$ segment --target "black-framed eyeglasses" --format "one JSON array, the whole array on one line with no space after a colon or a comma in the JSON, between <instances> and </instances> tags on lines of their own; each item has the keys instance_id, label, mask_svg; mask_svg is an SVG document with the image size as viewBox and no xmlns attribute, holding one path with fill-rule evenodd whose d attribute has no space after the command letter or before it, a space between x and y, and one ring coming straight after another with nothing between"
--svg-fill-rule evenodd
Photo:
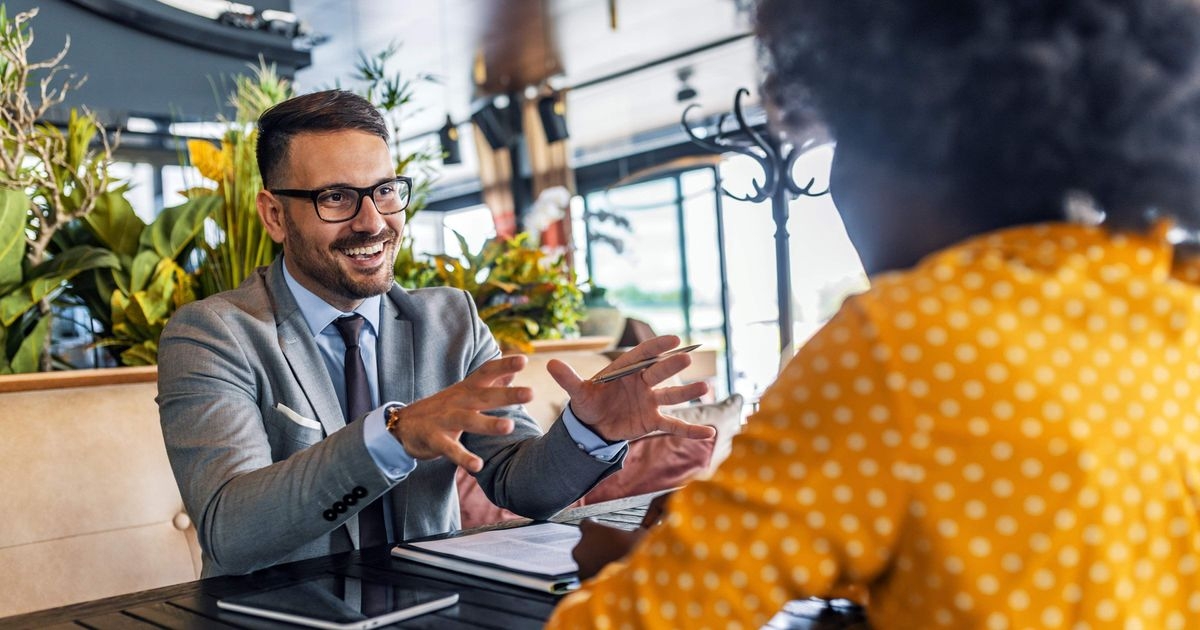
<instances>
[{"instance_id":1,"label":"black-framed eyeglasses","mask_svg":"<svg viewBox=\"0 0 1200 630\"><path fill-rule=\"evenodd\" d=\"M334 223L352 220L360 211L363 198L370 196L380 214L387 215L399 213L409 206L412 188L412 179L405 176L398 177L365 188L343 187L334 187L314 190L296 189L270 189L269 192L276 195L310 199L319 218L326 222Z\"/></svg>"}]
</instances>

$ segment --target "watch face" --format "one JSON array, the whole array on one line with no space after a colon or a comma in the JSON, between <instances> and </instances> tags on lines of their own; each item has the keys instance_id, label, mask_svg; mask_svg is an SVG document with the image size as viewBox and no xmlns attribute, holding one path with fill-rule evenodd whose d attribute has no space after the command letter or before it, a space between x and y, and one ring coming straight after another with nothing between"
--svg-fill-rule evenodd
<instances>
[{"instance_id":1,"label":"watch face","mask_svg":"<svg viewBox=\"0 0 1200 630\"><path fill-rule=\"evenodd\" d=\"M395 428L395 423L398 422L400 409L401 411L405 406L398 404L391 404L385 410L386 429L390 432Z\"/></svg>"}]
</instances>

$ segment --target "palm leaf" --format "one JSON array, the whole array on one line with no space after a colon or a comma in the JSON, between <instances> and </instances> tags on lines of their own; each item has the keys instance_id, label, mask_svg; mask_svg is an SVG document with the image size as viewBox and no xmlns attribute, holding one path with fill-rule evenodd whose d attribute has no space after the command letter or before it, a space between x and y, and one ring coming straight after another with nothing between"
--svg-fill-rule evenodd
<instances>
[{"instance_id":1,"label":"palm leaf","mask_svg":"<svg viewBox=\"0 0 1200 630\"><path fill-rule=\"evenodd\" d=\"M132 206L124 196L125 187L120 187L103 194L97 201L95 208L82 219L84 223L92 234L105 246L116 253L125 256L134 256L138 249L138 240L145 227L145 223L134 211Z\"/></svg>"},{"instance_id":2,"label":"palm leaf","mask_svg":"<svg viewBox=\"0 0 1200 630\"><path fill-rule=\"evenodd\" d=\"M40 367L40 358L49 330L51 317L41 317L30 332L21 342L17 351L8 365L12 373L28 373L37 372Z\"/></svg>"},{"instance_id":3,"label":"palm leaf","mask_svg":"<svg viewBox=\"0 0 1200 630\"><path fill-rule=\"evenodd\" d=\"M25 227L29 202L28 198L23 192L5 189L0 189L0 294L6 293L21 284L23 263L26 249Z\"/></svg>"},{"instance_id":4,"label":"palm leaf","mask_svg":"<svg viewBox=\"0 0 1200 630\"><path fill-rule=\"evenodd\" d=\"M221 205L221 198L214 196L208 196L189 200L181 205L164 209L146 231L141 234L140 243L141 247L151 249L163 259L177 259L183 252L194 244L196 237L203 231L204 221Z\"/></svg>"},{"instance_id":5,"label":"palm leaf","mask_svg":"<svg viewBox=\"0 0 1200 630\"><path fill-rule=\"evenodd\" d=\"M29 270L26 283L0 298L0 325L11 326L24 313L62 287L64 283L79 273L91 269L119 266L119 259L111 251L89 246L75 246Z\"/></svg>"}]
</instances>

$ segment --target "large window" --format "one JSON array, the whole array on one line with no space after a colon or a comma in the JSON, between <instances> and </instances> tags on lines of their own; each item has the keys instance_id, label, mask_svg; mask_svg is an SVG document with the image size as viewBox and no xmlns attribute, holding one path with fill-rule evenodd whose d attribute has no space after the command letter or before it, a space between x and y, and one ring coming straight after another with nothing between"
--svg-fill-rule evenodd
<instances>
[{"instance_id":1,"label":"large window","mask_svg":"<svg viewBox=\"0 0 1200 630\"><path fill-rule=\"evenodd\" d=\"M729 266L730 316L733 333L736 391L755 397L774 381L781 363L790 357L781 356L775 244L776 229L770 202L751 203L724 197L723 202ZM836 311L847 294L865 289L868 284L857 254L849 240L830 194L813 197L801 196L789 202L787 223L792 299L792 338L795 349L803 345ZM812 191L827 191L833 149L828 144L806 152L794 163L793 176L802 184L813 178ZM739 196L752 192L752 181L762 181L762 167L746 156L730 155L722 162L721 177L724 187Z\"/></svg>"},{"instance_id":2,"label":"large window","mask_svg":"<svg viewBox=\"0 0 1200 630\"><path fill-rule=\"evenodd\" d=\"M716 169L699 167L586 194L576 233L585 254L587 273L627 315L648 322L657 333L677 334L692 343L702 343L723 352L718 364L721 385L754 398L776 379L781 360L776 274L775 238L776 230L770 202L749 203L716 194L719 186L738 194L751 192L753 179L763 180L760 167L748 157L730 155ZM797 198L789 203L789 244L793 309L792 336L798 348L831 317L847 294L866 288L866 278L829 195ZM833 147L825 146L808 151L795 163L796 180L816 179L812 190L826 190Z\"/></svg>"},{"instance_id":3,"label":"large window","mask_svg":"<svg viewBox=\"0 0 1200 630\"><path fill-rule=\"evenodd\" d=\"M486 206L479 205L448 212L418 212L406 228L407 232L413 239L414 252L419 255L446 254L452 256L459 256L463 254L458 240L455 234L461 235L472 253L478 252L487 241L495 236L494 223L490 212Z\"/></svg>"},{"instance_id":4,"label":"large window","mask_svg":"<svg viewBox=\"0 0 1200 630\"><path fill-rule=\"evenodd\" d=\"M588 275L594 284L607 290L607 295L627 316L647 322L658 334L677 334L688 343L702 343L724 355L727 346L724 311L721 298L722 276L718 231L716 225L714 170L705 167L588 194L585 199L584 228L586 234ZM718 360L720 390L728 389L726 363Z\"/></svg>"}]
</instances>

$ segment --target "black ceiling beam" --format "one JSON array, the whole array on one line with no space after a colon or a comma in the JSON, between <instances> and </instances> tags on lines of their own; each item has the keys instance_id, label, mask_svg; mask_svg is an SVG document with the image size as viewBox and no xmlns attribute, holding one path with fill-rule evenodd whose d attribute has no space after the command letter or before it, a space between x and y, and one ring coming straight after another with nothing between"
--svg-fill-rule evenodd
<instances>
[{"instance_id":1,"label":"black ceiling beam","mask_svg":"<svg viewBox=\"0 0 1200 630\"><path fill-rule=\"evenodd\" d=\"M146 2L142 0L67 0L71 3L111 20L158 37L196 48L257 62L261 55L265 60L293 69L301 69L311 65L311 52L294 48L290 39L282 35L237 28L157 2Z\"/></svg>"},{"instance_id":2,"label":"black ceiling beam","mask_svg":"<svg viewBox=\"0 0 1200 630\"><path fill-rule=\"evenodd\" d=\"M568 90L580 90L638 73L658 66L674 62L688 57L733 43L754 36L750 31L708 43L661 58L592 79L561 89Z\"/></svg>"}]
</instances>

